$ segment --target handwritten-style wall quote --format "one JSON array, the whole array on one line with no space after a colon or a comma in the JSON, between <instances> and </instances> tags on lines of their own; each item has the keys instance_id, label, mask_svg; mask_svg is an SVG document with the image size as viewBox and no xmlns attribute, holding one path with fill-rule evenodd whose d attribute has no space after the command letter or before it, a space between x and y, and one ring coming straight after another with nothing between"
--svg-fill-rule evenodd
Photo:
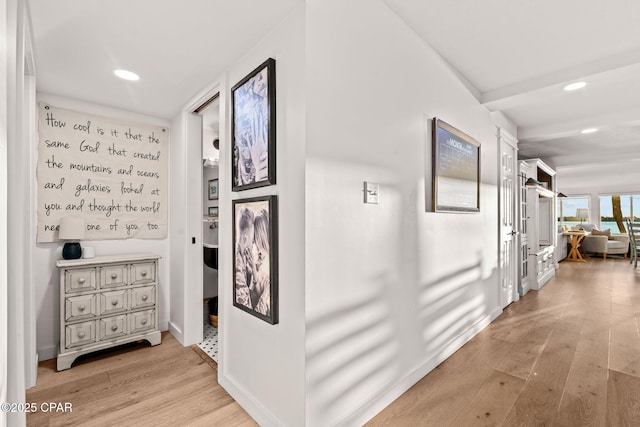
<instances>
[{"instance_id":1,"label":"handwritten-style wall quote","mask_svg":"<svg viewBox=\"0 0 640 427\"><path fill-rule=\"evenodd\" d=\"M79 217L84 219L86 230L84 240L95 240L141 238L163 238L167 236L168 154L168 129L162 127L97 116L39 104L39 139L37 173L37 216L38 220L37 242L57 242L60 219L64 217Z\"/></svg>"}]
</instances>

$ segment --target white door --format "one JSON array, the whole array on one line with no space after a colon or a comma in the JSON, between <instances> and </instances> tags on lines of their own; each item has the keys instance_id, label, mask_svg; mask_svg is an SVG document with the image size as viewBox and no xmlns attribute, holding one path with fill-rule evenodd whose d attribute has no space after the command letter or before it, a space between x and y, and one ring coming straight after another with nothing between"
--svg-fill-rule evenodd
<instances>
[{"instance_id":1,"label":"white door","mask_svg":"<svg viewBox=\"0 0 640 427\"><path fill-rule=\"evenodd\" d=\"M516 140L500 128L498 132L500 145L500 192L499 197L500 227L500 251L499 258L500 262L501 292L501 306L504 308L512 302L518 300L517 285L517 220L516 216L517 208L517 155Z\"/></svg>"}]
</instances>

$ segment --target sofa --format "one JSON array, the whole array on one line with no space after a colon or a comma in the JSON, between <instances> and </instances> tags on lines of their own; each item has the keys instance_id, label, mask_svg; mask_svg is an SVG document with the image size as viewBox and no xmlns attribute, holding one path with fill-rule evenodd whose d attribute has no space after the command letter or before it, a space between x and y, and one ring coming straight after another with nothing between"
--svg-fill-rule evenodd
<instances>
[{"instance_id":1,"label":"sofa","mask_svg":"<svg viewBox=\"0 0 640 427\"><path fill-rule=\"evenodd\" d=\"M614 255L612 254L623 255L625 259L629 250L629 242L630 240L628 234L616 234L612 233L608 230L602 231L598 230L594 224L585 223L578 226L580 228L590 233L583 239L581 246L584 253L589 254L601 254L605 260L608 255Z\"/></svg>"}]
</instances>

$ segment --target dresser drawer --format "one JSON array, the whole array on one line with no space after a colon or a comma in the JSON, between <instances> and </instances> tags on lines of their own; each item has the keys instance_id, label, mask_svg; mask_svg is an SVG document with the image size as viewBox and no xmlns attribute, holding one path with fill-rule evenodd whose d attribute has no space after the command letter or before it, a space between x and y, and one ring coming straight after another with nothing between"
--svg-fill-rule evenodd
<instances>
[{"instance_id":1,"label":"dresser drawer","mask_svg":"<svg viewBox=\"0 0 640 427\"><path fill-rule=\"evenodd\" d=\"M146 307L155 306L155 286L144 286L142 287L137 287L130 289L130 307L132 310Z\"/></svg>"},{"instance_id":2,"label":"dresser drawer","mask_svg":"<svg viewBox=\"0 0 640 427\"><path fill-rule=\"evenodd\" d=\"M127 329L127 314L122 315L109 317L98 320L98 336L100 341L112 339L124 336L128 334Z\"/></svg>"},{"instance_id":3,"label":"dresser drawer","mask_svg":"<svg viewBox=\"0 0 640 427\"><path fill-rule=\"evenodd\" d=\"M130 265L131 281L132 285L155 282L156 262L145 262L143 263L135 263Z\"/></svg>"},{"instance_id":4,"label":"dresser drawer","mask_svg":"<svg viewBox=\"0 0 640 427\"><path fill-rule=\"evenodd\" d=\"M66 297L65 300L65 321L71 321L80 320L95 317L97 313L96 308L96 294L89 294L87 295L81 295Z\"/></svg>"},{"instance_id":5,"label":"dresser drawer","mask_svg":"<svg viewBox=\"0 0 640 427\"><path fill-rule=\"evenodd\" d=\"M129 330L131 334L137 333L152 329L155 329L155 310L146 310L128 314L129 320Z\"/></svg>"},{"instance_id":6,"label":"dresser drawer","mask_svg":"<svg viewBox=\"0 0 640 427\"><path fill-rule=\"evenodd\" d=\"M102 267L99 267L100 287L103 288L112 288L117 287L124 286L128 284L128 270L126 264L119 265L114 265Z\"/></svg>"},{"instance_id":7,"label":"dresser drawer","mask_svg":"<svg viewBox=\"0 0 640 427\"><path fill-rule=\"evenodd\" d=\"M128 309L128 292L125 288L120 290L106 291L98 294L99 306L99 315L106 315L113 314L125 311Z\"/></svg>"},{"instance_id":8,"label":"dresser drawer","mask_svg":"<svg viewBox=\"0 0 640 427\"><path fill-rule=\"evenodd\" d=\"M70 348L92 343L96 341L96 321L89 321L65 326L66 348Z\"/></svg>"},{"instance_id":9,"label":"dresser drawer","mask_svg":"<svg viewBox=\"0 0 640 427\"><path fill-rule=\"evenodd\" d=\"M96 268L85 268L83 269L79 269L67 270L65 273L65 292L70 293L94 290L96 289Z\"/></svg>"}]
</instances>

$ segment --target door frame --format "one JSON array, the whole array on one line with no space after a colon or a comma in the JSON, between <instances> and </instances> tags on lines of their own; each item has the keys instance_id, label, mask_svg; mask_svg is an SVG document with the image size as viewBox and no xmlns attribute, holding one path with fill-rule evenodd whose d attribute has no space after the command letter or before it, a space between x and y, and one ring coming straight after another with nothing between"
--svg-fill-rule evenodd
<instances>
[{"instance_id":1,"label":"door frame","mask_svg":"<svg viewBox=\"0 0 640 427\"><path fill-rule=\"evenodd\" d=\"M193 116L198 114L197 110L205 104L218 93L220 94L220 152L221 160L219 164L219 169L221 177L226 169L223 165L222 156L226 155L223 149L225 137L224 110L224 91L225 85L221 82L216 82L196 96L182 111L182 122L184 126L184 142L186 173L185 180L186 204L185 208L184 227L187 232L187 253L184 259L184 268L182 272L182 308L183 316L182 320L181 343L185 346L196 344L203 340L203 257L202 244L203 240L202 223L203 210L202 201L204 190L202 175L202 119L194 120ZM222 199L224 181L220 178L220 191ZM219 280L222 276L222 265L220 261ZM224 221L219 221L219 230L224 225ZM219 366L221 360L219 352ZM195 245L191 242L195 239Z\"/></svg>"},{"instance_id":2,"label":"door frame","mask_svg":"<svg viewBox=\"0 0 640 427\"><path fill-rule=\"evenodd\" d=\"M517 216L519 199L518 164L518 160L517 156L518 150L517 139L503 128L497 125L498 157L498 259L498 263L500 271L499 279L500 287L499 294L500 305L502 309L511 303L519 300L518 283L518 248L519 221ZM512 185L513 196L512 200L513 228L511 251L511 256L512 268L505 269L503 265L502 247L502 243L505 239L504 231L502 225L503 221L502 196L503 192L502 187L503 178L502 155L502 151L503 144L509 145L513 148L514 152L512 163L512 167L514 179ZM513 282L512 293L509 297L505 298L502 288L503 279L508 272L511 272L511 278Z\"/></svg>"}]
</instances>

